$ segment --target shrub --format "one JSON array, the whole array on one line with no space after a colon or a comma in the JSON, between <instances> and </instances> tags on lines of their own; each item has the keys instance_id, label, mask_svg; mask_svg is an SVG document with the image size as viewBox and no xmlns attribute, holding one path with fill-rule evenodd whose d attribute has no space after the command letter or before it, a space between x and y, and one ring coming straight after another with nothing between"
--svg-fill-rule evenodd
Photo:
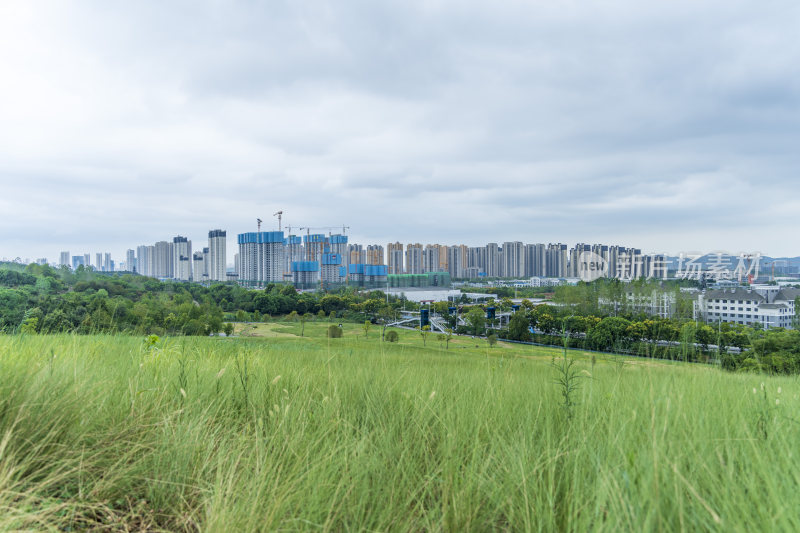
<instances>
[{"instance_id":1,"label":"shrub","mask_svg":"<svg viewBox=\"0 0 800 533\"><path fill-rule=\"evenodd\" d=\"M385 340L389 342L398 342L399 340L399 335L397 331L395 330L390 330L386 332L385 336Z\"/></svg>"},{"instance_id":2,"label":"shrub","mask_svg":"<svg viewBox=\"0 0 800 533\"><path fill-rule=\"evenodd\" d=\"M328 328L327 332L327 336L330 338L342 338L343 334L343 330L337 325L330 325Z\"/></svg>"}]
</instances>

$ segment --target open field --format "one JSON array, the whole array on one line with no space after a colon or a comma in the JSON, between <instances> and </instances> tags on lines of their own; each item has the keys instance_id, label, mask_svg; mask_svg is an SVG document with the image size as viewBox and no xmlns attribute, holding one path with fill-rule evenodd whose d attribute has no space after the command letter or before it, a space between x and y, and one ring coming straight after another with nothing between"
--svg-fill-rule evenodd
<instances>
[{"instance_id":1,"label":"open field","mask_svg":"<svg viewBox=\"0 0 800 533\"><path fill-rule=\"evenodd\" d=\"M379 327L371 328L366 339L359 324L345 324L344 339L326 339L326 323L308 322L302 339L298 323L275 323L256 326L258 337L165 339L151 346L138 336L0 336L0 530L76 529L245 531L267 530L447 530L763 531L800 529L800 508L795 504L800 482L800 385L795 378L726 373L706 366L610 357L576 355L574 407L565 409L558 370L550 363L559 350L501 344L490 349L484 340L457 338L447 348L431 334L424 348L419 333L400 331L400 343L381 343Z\"/></svg>"}]
</instances>

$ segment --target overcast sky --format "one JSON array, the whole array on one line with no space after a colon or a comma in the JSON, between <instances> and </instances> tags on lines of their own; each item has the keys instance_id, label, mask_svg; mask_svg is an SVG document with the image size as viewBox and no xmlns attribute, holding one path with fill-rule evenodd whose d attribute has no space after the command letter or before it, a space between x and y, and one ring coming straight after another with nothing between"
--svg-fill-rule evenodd
<instances>
[{"instance_id":1,"label":"overcast sky","mask_svg":"<svg viewBox=\"0 0 800 533\"><path fill-rule=\"evenodd\" d=\"M352 242L385 244L390 241L475 245L504 241L624 244L653 252L759 251L771 255L800 255L797 218L800 213L800 3L795 0L547 1L490 2L456 1L206 2L2 1L0 9L0 256L57 259L61 249L76 254L110 251L119 262L127 249L184 234L203 247L209 229L226 228L231 259L239 232L254 231L257 217L276 230L275 210L292 226L348 226Z\"/></svg>"}]
</instances>

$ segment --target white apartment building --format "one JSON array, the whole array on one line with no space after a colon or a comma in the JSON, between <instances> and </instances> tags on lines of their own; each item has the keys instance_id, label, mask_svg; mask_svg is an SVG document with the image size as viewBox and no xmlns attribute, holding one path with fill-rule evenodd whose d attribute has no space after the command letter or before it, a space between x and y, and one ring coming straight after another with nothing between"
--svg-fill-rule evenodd
<instances>
[{"instance_id":1,"label":"white apartment building","mask_svg":"<svg viewBox=\"0 0 800 533\"><path fill-rule=\"evenodd\" d=\"M227 281L226 270L227 259L226 252L226 231L218 229L209 231L208 235L209 239L209 255L207 267L208 269L208 277L210 281Z\"/></svg>"},{"instance_id":2,"label":"white apartment building","mask_svg":"<svg viewBox=\"0 0 800 533\"><path fill-rule=\"evenodd\" d=\"M699 295L694 304L694 311L695 317L709 323L723 322L753 326L759 324L765 329L777 327L786 328L793 328L795 316L795 300L800 294L800 289L782 288L775 286L765 286L746 289L740 287L729 289L723 289L711 290Z\"/></svg>"}]
</instances>

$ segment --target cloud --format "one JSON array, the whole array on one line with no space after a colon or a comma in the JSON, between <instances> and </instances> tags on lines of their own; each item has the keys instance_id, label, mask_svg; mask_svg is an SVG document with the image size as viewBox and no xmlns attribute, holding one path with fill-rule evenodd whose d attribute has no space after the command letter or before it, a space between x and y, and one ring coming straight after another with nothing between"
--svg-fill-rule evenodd
<instances>
[{"instance_id":1,"label":"cloud","mask_svg":"<svg viewBox=\"0 0 800 533\"><path fill-rule=\"evenodd\" d=\"M757 249L775 255L792 255L793 217L800 200L795 184L800 105L800 44L794 37L800 10L794 2L772 0L758 6L742 1L644 3L627 0L597 2L297 2L205 2L61 4L57 2L4 2L0 8L0 56L7 58L0 87L0 203L7 235L0 239L0 256L57 257L58 251L110 251L120 260L125 249L182 234L202 243L209 228L224 227L234 236L280 209L293 227L349 224L352 239L371 242L406 241L478 244L506 241L619 243L656 251Z\"/></svg>"}]
</instances>

